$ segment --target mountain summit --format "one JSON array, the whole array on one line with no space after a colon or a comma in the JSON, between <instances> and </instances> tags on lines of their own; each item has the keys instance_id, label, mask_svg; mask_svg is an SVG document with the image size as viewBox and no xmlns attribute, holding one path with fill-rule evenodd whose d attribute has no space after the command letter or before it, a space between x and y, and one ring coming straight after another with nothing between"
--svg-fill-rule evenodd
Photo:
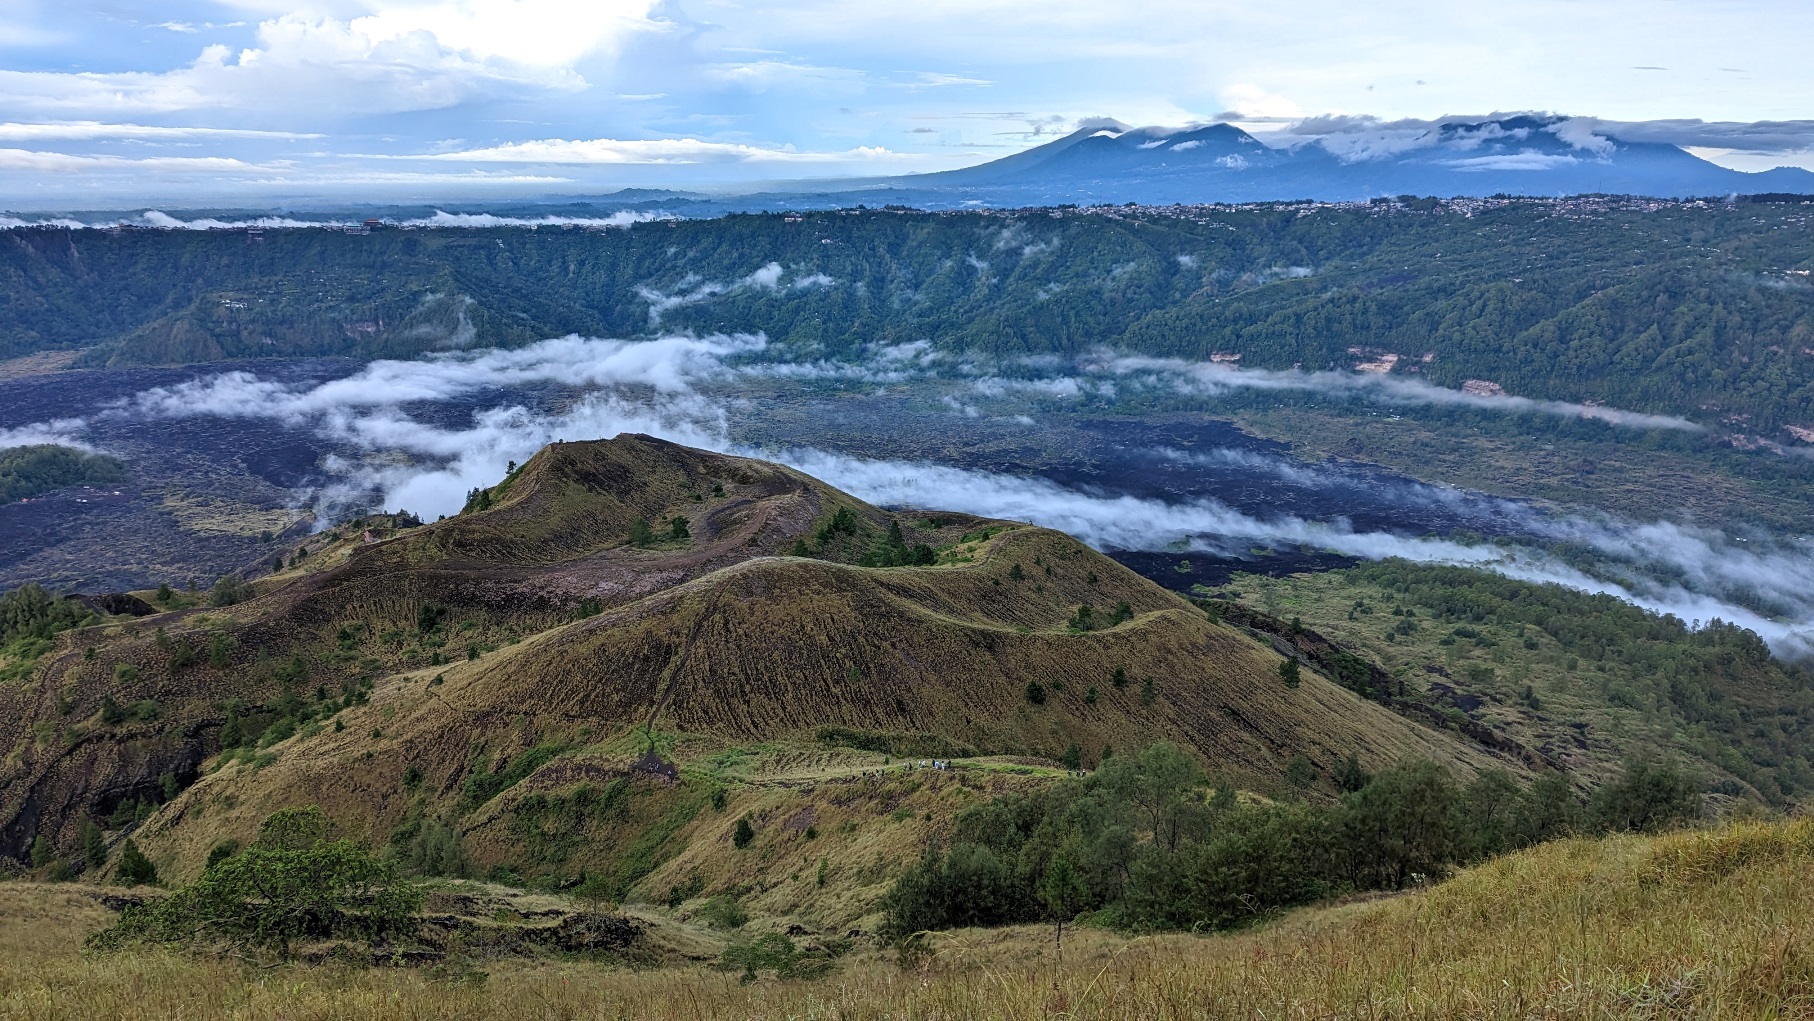
<instances>
[{"instance_id":1,"label":"mountain summit","mask_svg":"<svg viewBox=\"0 0 1814 1021\"><path fill-rule=\"evenodd\" d=\"M890 185L923 194L928 203L955 197L995 205L1140 202L1148 204L1305 199L1352 201L1404 194L1446 197L1498 195L1554 196L1601 193L1678 197L1781 192L1814 193L1814 173L1792 167L1750 174L1721 167L1669 143L1624 141L1571 118L1519 115L1473 121L1443 121L1421 132L1387 131L1293 138L1293 145L1271 146L1233 124L1219 123L1184 128L1130 127L1110 120L1092 121L1060 139L976 167L895 179Z\"/></svg>"}]
</instances>

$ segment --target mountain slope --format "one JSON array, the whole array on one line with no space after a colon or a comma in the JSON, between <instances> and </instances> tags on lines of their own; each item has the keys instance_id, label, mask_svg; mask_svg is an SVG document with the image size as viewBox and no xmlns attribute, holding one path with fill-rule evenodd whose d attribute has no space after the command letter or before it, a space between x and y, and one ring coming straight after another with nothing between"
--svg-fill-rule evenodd
<instances>
[{"instance_id":1,"label":"mountain slope","mask_svg":"<svg viewBox=\"0 0 1814 1021\"><path fill-rule=\"evenodd\" d=\"M258 584L258 598L219 610L184 610L65 634L29 685L0 692L0 736L8 755L0 783L0 852L20 858L39 834L66 848L91 818L119 831L154 810L140 839L168 867L193 871L207 847L284 805L322 803L349 833L381 841L424 819L443 819L483 864L564 869L584 844L553 853L525 820L584 783L665 775L640 804L654 816L697 810L704 789L686 764L752 742L934 749L917 754L1056 757L1074 745L1084 761L1169 736L1249 787L1277 789L1294 758L1325 774L1350 753L1373 767L1416 753L1472 770L1495 760L1452 733L1419 726L1311 674L1294 690L1279 680L1279 654L1058 532L952 514L890 515L782 466L632 437L550 446L455 519L395 532L378 520L342 529ZM937 551L923 567L861 567L863 560L921 545ZM653 746L678 755L683 771L637 757ZM652 523L650 539L630 543L639 521Z\"/></svg>"},{"instance_id":2,"label":"mountain slope","mask_svg":"<svg viewBox=\"0 0 1814 1021\"><path fill-rule=\"evenodd\" d=\"M1565 127L1569 119L1523 115L1473 122L1446 122L1418 138L1388 140L1373 152L1336 154L1319 142L1274 149L1233 125L1220 123L1177 130L1095 121L1056 141L972 168L893 179L891 185L928 194L962 191L991 204L1084 203L1197 203L1308 199L1348 201L1404 194L1440 197L1510 195L1549 196L1601 193L1670 197L1814 191L1814 173L1787 167L1756 175L1723 168L1675 146L1592 135L1580 139Z\"/></svg>"}]
</instances>

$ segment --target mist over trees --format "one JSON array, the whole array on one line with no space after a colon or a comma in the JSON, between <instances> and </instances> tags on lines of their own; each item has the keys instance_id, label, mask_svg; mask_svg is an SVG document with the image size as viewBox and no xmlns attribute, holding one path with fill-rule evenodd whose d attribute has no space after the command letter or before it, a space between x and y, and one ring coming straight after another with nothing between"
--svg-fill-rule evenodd
<instances>
[{"instance_id":1,"label":"mist over trees","mask_svg":"<svg viewBox=\"0 0 1814 1021\"><path fill-rule=\"evenodd\" d=\"M1790 203L1674 204L1524 200L1493 206L1434 203L942 213L873 210L808 214L804 222L748 214L606 231L520 229L383 231L362 237L315 229L271 230L254 246L236 232L12 230L0 261L0 284L16 299L0 307L0 358L47 349L88 347L83 364L146 364L280 356L406 357L451 346L516 346L556 335L641 336L664 331L761 331L776 345L837 357L928 339L939 349L1005 357L1113 350L1200 360L1239 353L1242 368L1349 369L1360 359L1399 354L1399 373L1455 389L1468 379L1492 380L1515 394L1709 418L1742 413L1764 430L1814 418L1814 289L1801 274L1811 262L1803 205Z\"/></svg>"}]
</instances>

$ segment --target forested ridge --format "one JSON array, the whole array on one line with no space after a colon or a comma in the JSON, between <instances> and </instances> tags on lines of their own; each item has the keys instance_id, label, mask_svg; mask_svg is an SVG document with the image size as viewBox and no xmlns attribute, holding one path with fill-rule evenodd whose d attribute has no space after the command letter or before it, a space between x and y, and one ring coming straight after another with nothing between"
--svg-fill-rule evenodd
<instances>
[{"instance_id":1,"label":"forested ridge","mask_svg":"<svg viewBox=\"0 0 1814 1021\"><path fill-rule=\"evenodd\" d=\"M404 356L453 347L520 344L555 335L639 336L664 331L762 331L774 342L824 358L915 340L986 355L1077 354L1100 348L1193 359L1239 353L1243 368L1343 368L1387 352L1402 356L1396 370L1454 388L1469 379L1493 380L1515 394L1743 422L1748 430L1814 423L1814 251L1804 202L1676 203L1585 200L1189 208L1184 207L956 213L868 210L645 223L626 229L379 229L366 236L322 229L188 232L12 229L0 241L0 357L58 348L90 348L85 364L187 363L227 358L311 355Z\"/></svg>"}]
</instances>

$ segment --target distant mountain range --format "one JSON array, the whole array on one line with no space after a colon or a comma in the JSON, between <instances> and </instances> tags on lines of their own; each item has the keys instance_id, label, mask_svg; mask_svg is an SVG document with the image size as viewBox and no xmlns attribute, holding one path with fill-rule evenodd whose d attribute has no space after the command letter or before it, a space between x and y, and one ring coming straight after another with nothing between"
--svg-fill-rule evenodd
<instances>
[{"instance_id":1,"label":"distant mountain range","mask_svg":"<svg viewBox=\"0 0 1814 1021\"><path fill-rule=\"evenodd\" d=\"M1671 143L1624 140L1584 119L1524 114L1469 121L1435 121L1422 130L1386 125L1374 134L1291 135L1289 144L1271 145L1230 123L1181 128L1135 127L1100 119L1054 141L970 168L890 177L773 181L751 192L628 188L606 194L466 202L298 206L280 214L304 221L419 220L445 226L481 226L463 213L546 222L547 217L606 217L620 213L706 218L737 212L899 205L933 210L979 207L1292 201L1357 201L1406 195L1445 198L1505 195L1542 198L1595 194L1708 199L1733 195L1814 195L1814 172L1790 166L1752 174L1720 166ZM162 212L73 209L54 215L93 226L144 220L143 226L173 226ZM278 212L269 208L198 208L177 211L179 220L240 220Z\"/></svg>"},{"instance_id":2,"label":"distant mountain range","mask_svg":"<svg viewBox=\"0 0 1814 1021\"><path fill-rule=\"evenodd\" d=\"M1569 118L1520 117L1436 125L1426 133L1367 150L1339 152L1320 140L1275 149L1234 125L1222 123L1183 129L1133 128L1114 122L1095 122L1055 141L971 168L866 183L867 188L922 193L929 199L966 200L992 205L1124 202L1156 203L1308 199L1350 201L1405 194L1442 197L1506 195L1540 196L1609 193L1672 197L1775 193L1814 193L1814 173L1794 167L1749 174L1722 167L1667 143L1633 142L1571 129Z\"/></svg>"}]
</instances>

